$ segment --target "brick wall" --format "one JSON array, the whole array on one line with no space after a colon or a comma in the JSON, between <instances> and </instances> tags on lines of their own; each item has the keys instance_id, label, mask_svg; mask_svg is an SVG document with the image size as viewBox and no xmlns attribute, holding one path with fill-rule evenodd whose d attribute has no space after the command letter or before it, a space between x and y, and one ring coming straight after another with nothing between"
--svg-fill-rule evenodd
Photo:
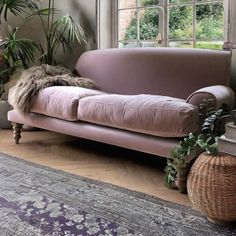
<instances>
[{"instance_id":1,"label":"brick wall","mask_svg":"<svg viewBox=\"0 0 236 236\"><path fill-rule=\"evenodd\" d=\"M119 40L125 39L124 38L126 30L130 23L131 19L135 16L136 12L135 10L122 10L124 11L120 11L119 18ZM119 3L119 8L127 8L136 7L136 0L120 0Z\"/></svg>"}]
</instances>

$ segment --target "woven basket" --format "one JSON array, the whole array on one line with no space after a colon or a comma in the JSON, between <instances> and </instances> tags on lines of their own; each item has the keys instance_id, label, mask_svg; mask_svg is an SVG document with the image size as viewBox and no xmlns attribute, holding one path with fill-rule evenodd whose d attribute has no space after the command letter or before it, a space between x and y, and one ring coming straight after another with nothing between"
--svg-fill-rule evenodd
<instances>
[{"instance_id":1,"label":"woven basket","mask_svg":"<svg viewBox=\"0 0 236 236\"><path fill-rule=\"evenodd\" d=\"M203 214L207 215L209 221L215 223L222 224L236 220L236 157L221 153L214 156L202 153L197 159L193 165L189 174L187 182L187 188L189 197L193 205L193 207L199 209Z\"/></svg>"}]
</instances>

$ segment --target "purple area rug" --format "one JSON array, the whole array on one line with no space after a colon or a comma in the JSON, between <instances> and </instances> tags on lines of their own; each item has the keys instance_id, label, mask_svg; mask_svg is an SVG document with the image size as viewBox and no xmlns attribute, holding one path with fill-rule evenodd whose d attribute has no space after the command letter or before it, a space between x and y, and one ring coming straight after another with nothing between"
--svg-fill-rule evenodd
<instances>
[{"instance_id":1,"label":"purple area rug","mask_svg":"<svg viewBox=\"0 0 236 236\"><path fill-rule=\"evenodd\" d=\"M38 236L42 235L63 236L82 236L86 235L107 236L111 236L115 235L120 236L146 235L154 236L159 235L163 236L182 235L190 236L212 235L216 236L221 235L236 235L236 228L216 226L207 222L206 218L189 208L167 202L144 194L131 191L108 184L69 174L27 162L4 154L0 154L0 236Z\"/></svg>"}]
</instances>

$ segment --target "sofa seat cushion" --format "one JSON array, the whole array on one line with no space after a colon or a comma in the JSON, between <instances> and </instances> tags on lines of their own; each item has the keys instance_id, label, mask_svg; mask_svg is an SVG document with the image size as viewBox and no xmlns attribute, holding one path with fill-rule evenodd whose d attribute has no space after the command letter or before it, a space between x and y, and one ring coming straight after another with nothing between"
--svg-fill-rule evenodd
<instances>
[{"instance_id":1,"label":"sofa seat cushion","mask_svg":"<svg viewBox=\"0 0 236 236\"><path fill-rule=\"evenodd\" d=\"M147 95L143 94L139 95L117 95L111 94L109 95L104 95L88 97L81 99L78 109L78 119L84 121L101 125L123 129L161 137L182 137L186 136L191 132L196 132L199 126L198 117L198 108L192 104L187 104L184 100L165 96Z\"/></svg>"},{"instance_id":2,"label":"sofa seat cushion","mask_svg":"<svg viewBox=\"0 0 236 236\"><path fill-rule=\"evenodd\" d=\"M33 112L43 114L49 116L58 118L70 121L77 121L77 115L78 105L81 98L102 94L106 94L104 92L79 87L65 86L55 86L49 87L44 89L40 91L38 95L34 97L31 110Z\"/></svg>"}]
</instances>

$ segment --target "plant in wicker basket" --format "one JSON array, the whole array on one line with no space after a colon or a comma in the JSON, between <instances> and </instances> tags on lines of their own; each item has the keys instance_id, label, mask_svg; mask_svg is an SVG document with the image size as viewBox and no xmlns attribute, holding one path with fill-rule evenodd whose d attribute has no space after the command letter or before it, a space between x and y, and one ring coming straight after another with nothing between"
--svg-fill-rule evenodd
<instances>
[{"instance_id":1,"label":"plant in wicker basket","mask_svg":"<svg viewBox=\"0 0 236 236\"><path fill-rule=\"evenodd\" d=\"M167 186L174 188L178 188L180 192L186 192L186 182L187 176L191 166L191 161L196 157L202 152L205 151L209 154L213 154L217 152L216 138L225 132L224 131L221 118L225 115L229 113L229 109L226 105L222 105L220 109L216 110L212 108L212 104L208 101L202 101L205 102L201 106L202 116L202 120L203 120L201 129L199 133L195 134L190 133L188 137L184 138L179 144L172 149L170 154L171 158L167 160L167 165L165 169L166 174L165 179Z\"/></svg>"},{"instance_id":2,"label":"plant in wicker basket","mask_svg":"<svg viewBox=\"0 0 236 236\"><path fill-rule=\"evenodd\" d=\"M194 208L199 209L203 214L207 216L208 220L213 223L223 224L236 221L236 152L229 152L233 155L217 152L204 152L198 157L194 163L188 176L187 184L188 194ZM228 126L230 124L236 132L236 124L232 122L226 125ZM233 136L230 142L236 143L236 138ZM228 133L227 128L224 137L228 137ZM226 145L225 151L227 152L228 145ZM235 115L235 111L233 111L233 116Z\"/></svg>"},{"instance_id":3,"label":"plant in wicker basket","mask_svg":"<svg viewBox=\"0 0 236 236\"><path fill-rule=\"evenodd\" d=\"M213 223L220 224L224 224L236 221L236 157L224 153L208 154L205 152L198 157L194 163L188 176L187 184L188 196L192 203L194 208L198 210L203 214L207 216L208 220Z\"/></svg>"}]
</instances>

